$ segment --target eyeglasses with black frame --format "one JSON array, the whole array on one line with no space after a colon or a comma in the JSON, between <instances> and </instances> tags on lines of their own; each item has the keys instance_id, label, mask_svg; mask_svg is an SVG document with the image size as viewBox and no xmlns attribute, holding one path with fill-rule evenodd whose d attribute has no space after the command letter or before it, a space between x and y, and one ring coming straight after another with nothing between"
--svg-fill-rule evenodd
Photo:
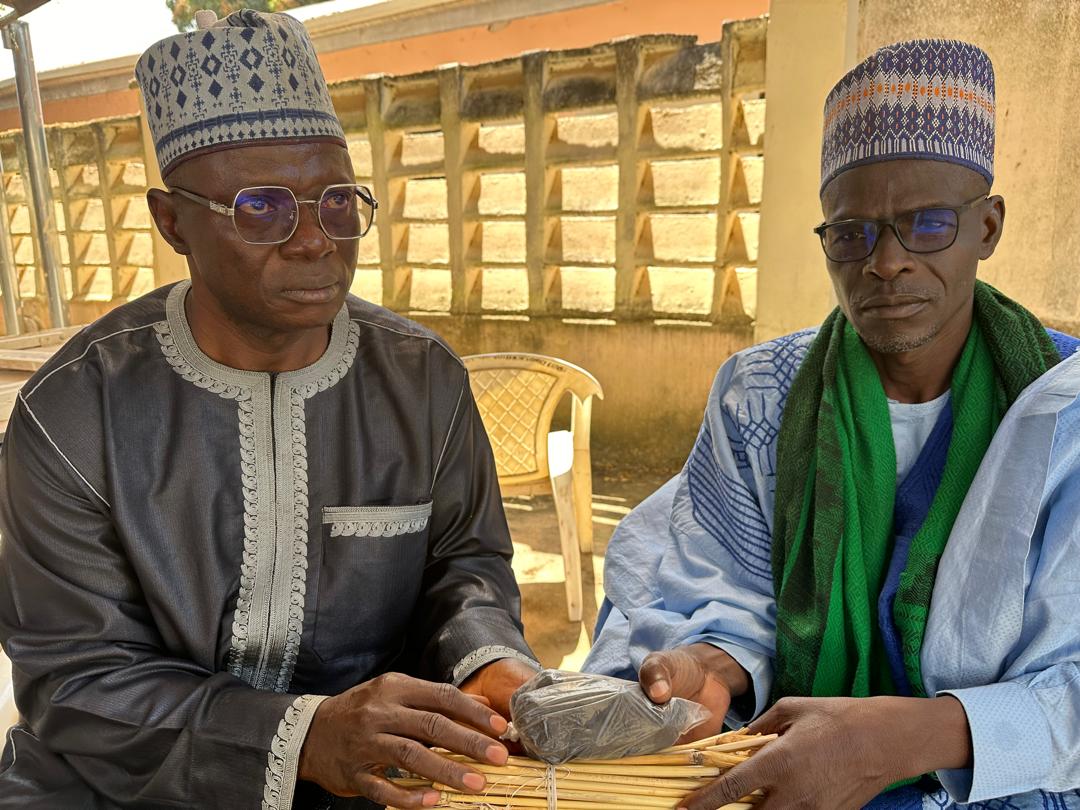
<instances>
[{"instance_id":1,"label":"eyeglasses with black frame","mask_svg":"<svg viewBox=\"0 0 1080 810\"><path fill-rule=\"evenodd\" d=\"M289 188L281 186L243 187L236 193L231 206L210 199L180 187L171 187L171 191L209 208L216 213L230 217L240 239L249 244L264 245L286 243L295 233L299 220L299 205L310 204L316 206L318 222L328 238L343 241L359 239L366 235L374 224L378 203L369 188L360 184L334 184L327 187L316 200L299 200Z\"/></svg>"},{"instance_id":2,"label":"eyeglasses with black frame","mask_svg":"<svg viewBox=\"0 0 1080 810\"><path fill-rule=\"evenodd\" d=\"M833 262L853 262L868 258L873 253L883 228L890 228L904 249L912 253L921 254L939 252L952 246L958 234L960 213L987 199L987 195L983 194L974 199L954 207L939 206L917 209L902 213L891 219L848 219L819 225L813 229L820 238L826 257Z\"/></svg>"}]
</instances>

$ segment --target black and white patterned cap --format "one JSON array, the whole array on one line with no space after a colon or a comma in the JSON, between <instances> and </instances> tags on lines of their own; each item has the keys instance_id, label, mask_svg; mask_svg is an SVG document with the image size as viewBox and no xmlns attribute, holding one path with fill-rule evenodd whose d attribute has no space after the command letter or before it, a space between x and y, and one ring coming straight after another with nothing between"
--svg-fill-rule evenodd
<instances>
[{"instance_id":1,"label":"black and white patterned cap","mask_svg":"<svg viewBox=\"0 0 1080 810\"><path fill-rule=\"evenodd\" d=\"M147 117L161 171L164 176L185 159L210 151L282 140L324 140L345 143L343 130L336 114L314 48L302 23L285 14L239 10L218 21L212 12L198 12L197 29L165 38L146 50L136 65L136 78L144 96Z\"/></svg>"}]
</instances>

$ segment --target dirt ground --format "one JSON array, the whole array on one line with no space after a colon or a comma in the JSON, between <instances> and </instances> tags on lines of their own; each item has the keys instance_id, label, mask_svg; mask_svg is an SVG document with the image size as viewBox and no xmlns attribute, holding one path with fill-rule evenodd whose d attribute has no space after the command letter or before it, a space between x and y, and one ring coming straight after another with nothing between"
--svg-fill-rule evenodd
<instances>
[{"instance_id":1,"label":"dirt ground","mask_svg":"<svg viewBox=\"0 0 1080 810\"><path fill-rule=\"evenodd\" d=\"M589 650L598 608L603 599L603 562L608 542L616 525L630 510L667 480L672 471L646 471L629 474L607 473L594 474L593 522L594 530L594 551L592 555L582 555L583 579L583 618L580 623L567 620L565 585L556 514L551 497L508 498L504 501L515 550L513 567L522 592L524 621L527 639L543 665L573 670L578 670Z\"/></svg>"}]
</instances>

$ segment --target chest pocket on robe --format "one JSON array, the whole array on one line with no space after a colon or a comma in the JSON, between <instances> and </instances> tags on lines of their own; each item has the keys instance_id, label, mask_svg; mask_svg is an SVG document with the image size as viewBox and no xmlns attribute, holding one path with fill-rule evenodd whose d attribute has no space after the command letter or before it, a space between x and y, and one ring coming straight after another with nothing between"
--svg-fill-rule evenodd
<instances>
[{"instance_id":1,"label":"chest pocket on robe","mask_svg":"<svg viewBox=\"0 0 1080 810\"><path fill-rule=\"evenodd\" d=\"M322 511L323 543L313 644L317 654L323 661L352 659L359 670L378 669L399 652L408 627L411 612L419 592L427 555L428 527L432 510L432 502L410 505L324 507Z\"/></svg>"},{"instance_id":2,"label":"chest pocket on robe","mask_svg":"<svg viewBox=\"0 0 1080 810\"><path fill-rule=\"evenodd\" d=\"M432 510L431 501L422 504L399 506L340 507L323 507L323 525L330 525L330 537L348 536L363 537L391 537L422 532L427 528Z\"/></svg>"}]
</instances>

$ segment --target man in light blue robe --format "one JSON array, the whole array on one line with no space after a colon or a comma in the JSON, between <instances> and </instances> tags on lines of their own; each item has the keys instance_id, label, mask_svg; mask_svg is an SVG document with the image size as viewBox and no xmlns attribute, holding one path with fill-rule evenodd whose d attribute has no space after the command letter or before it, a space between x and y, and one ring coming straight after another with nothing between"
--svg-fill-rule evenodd
<instances>
[{"instance_id":1,"label":"man in light blue robe","mask_svg":"<svg viewBox=\"0 0 1080 810\"><path fill-rule=\"evenodd\" d=\"M981 810L1080 808L1080 559L1080 358L1073 358L1045 374L1014 405L997 432L959 516L939 568L922 657L928 695L948 690L961 699L971 727L975 768L938 774L942 784L930 790L909 788L877 801L876 808L944 808L968 801ZM750 675L754 693L726 716L727 726L740 727L768 708L775 643L775 607L770 561L777 432L788 386L815 332L809 330L740 352L722 366L710 395L701 432L683 471L644 501L620 524L607 550L604 577L606 596L585 670L634 679L649 653L705 641L729 653Z\"/></svg>"},{"instance_id":2,"label":"man in light blue robe","mask_svg":"<svg viewBox=\"0 0 1080 810\"><path fill-rule=\"evenodd\" d=\"M759 788L768 794L762 807L944 808L967 803L979 808L1080 808L1080 452L1080 360L1065 360L1037 379L1012 405L990 442L939 555L922 645L914 649L921 677L912 684L909 643L901 631L896 608L909 553L953 468L949 464L955 424L970 418L946 380L943 391L889 369L886 361L936 346L930 357L944 353L946 327L917 345L888 344L850 286L857 275L896 292L911 292L929 262L955 249L910 250L918 234L900 224L900 212L848 210L875 205L868 185L881 182L885 207L918 184L910 178L943 157L911 154L903 164L855 160L848 139L865 125L838 129L827 105L822 197L828 222L820 229L841 306L878 364L895 454L895 495L886 565L866 591L876 626L873 647L882 665L871 677L861 667L851 679L871 686L832 697L798 697L776 685L787 674L778 666L778 517L790 505L776 502L779 446L793 384L819 336L818 329L800 332L739 352L721 367L710 395L701 431L682 473L643 502L618 528L606 553L605 592L587 670L638 680L653 698L695 697L723 713L727 725L781 733L777 741L685 802L690 810L720 806ZM920 60L955 49L958 44L921 40L884 49L846 77L829 98L834 108L862 95L853 88L904 87L904 69L919 78ZM851 241L827 242L826 230L864 215L855 233L872 235L861 263L835 260ZM891 298L887 327L896 331L919 311ZM1047 331L1058 356L1068 359L1078 346L1075 338ZM870 421L857 412L848 437L866 436ZM941 258L925 277L950 278ZM970 46L959 45L963 59L944 62L971 64Z\"/></svg>"}]
</instances>

